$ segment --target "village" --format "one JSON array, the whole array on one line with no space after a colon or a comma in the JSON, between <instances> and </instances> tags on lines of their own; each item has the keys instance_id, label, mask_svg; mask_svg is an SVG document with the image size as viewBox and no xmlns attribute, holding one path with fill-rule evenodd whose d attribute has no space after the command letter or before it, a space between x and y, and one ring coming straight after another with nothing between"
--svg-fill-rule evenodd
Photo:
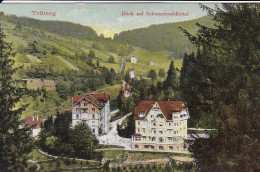
<instances>
[{"instance_id":1,"label":"village","mask_svg":"<svg viewBox=\"0 0 260 172\"><path fill-rule=\"evenodd\" d=\"M184 142L193 138L188 135L188 127L189 111L182 101L172 101L150 100L143 100L138 103L133 112L124 115L123 117L115 121L111 122L111 115L113 115L120 110L117 109L111 112L110 105L110 94L103 92L105 93L94 93L83 95L75 95L72 100L71 105L71 109L62 109L58 112L61 114L66 113L71 113L71 126L73 127L81 123L87 124L91 131L97 138L99 140L99 144L121 146L128 150L160 152L177 152L188 153L188 145ZM118 135L117 126L122 124L122 122L129 114L133 113L134 115L135 131L130 138L124 138ZM30 116L25 118L25 125L32 126L32 136L36 138L36 140L41 128L44 124L44 119L38 116ZM42 84L34 85L32 80L26 80L28 88L35 89L34 87L40 88L44 88L47 90L55 89L53 82L44 80ZM126 100L132 96L132 87L125 84L118 91ZM135 72L133 68L129 69L126 69L131 79L135 79ZM138 63L138 60L136 56L131 56L131 63Z\"/></svg>"}]
</instances>

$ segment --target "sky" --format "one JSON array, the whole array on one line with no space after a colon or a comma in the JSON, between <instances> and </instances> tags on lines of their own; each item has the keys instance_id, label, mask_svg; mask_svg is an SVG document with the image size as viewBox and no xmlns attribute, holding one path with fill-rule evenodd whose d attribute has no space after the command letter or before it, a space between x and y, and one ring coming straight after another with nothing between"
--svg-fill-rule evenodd
<instances>
[{"instance_id":1,"label":"sky","mask_svg":"<svg viewBox=\"0 0 260 172\"><path fill-rule=\"evenodd\" d=\"M167 2L159 3L161 2L131 3L118 3L120 2L108 3L103 2L101 3L94 3L52 4L0 4L0 10L7 14L13 14L19 16L24 16L37 19L44 20L54 20L69 21L86 25L91 27L99 34L103 33L107 37L113 37L114 33L118 33L125 30L131 30L136 28L147 27L154 24L158 24L175 22L189 20L201 17L206 15L207 13L201 9L198 3L175 3ZM175 12L181 13L185 12L187 16L147 16L145 12L164 13L170 13ZM134 16L123 16L122 13L124 11L129 12L133 12ZM215 4L211 3L205 3L205 5L214 8ZM50 15L43 15L43 13L40 14L41 11L45 13L47 12L51 12ZM136 13L140 13L144 12L143 16L137 16Z\"/></svg>"}]
</instances>

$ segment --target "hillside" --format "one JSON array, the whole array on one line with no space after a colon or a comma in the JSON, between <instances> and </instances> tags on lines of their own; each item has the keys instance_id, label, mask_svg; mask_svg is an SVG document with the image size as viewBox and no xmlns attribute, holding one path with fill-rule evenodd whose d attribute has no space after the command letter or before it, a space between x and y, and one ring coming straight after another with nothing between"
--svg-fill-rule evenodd
<instances>
[{"instance_id":1,"label":"hillside","mask_svg":"<svg viewBox=\"0 0 260 172\"><path fill-rule=\"evenodd\" d=\"M5 21L7 21L11 23L19 24L25 26L26 26L43 31L45 31L56 34L66 36L71 36L77 38L90 39L94 39L98 38L98 36L96 32L90 27L70 22L60 21L46 21L25 17L18 17L14 15L1 15L3 16Z\"/></svg>"},{"instance_id":2,"label":"hillside","mask_svg":"<svg viewBox=\"0 0 260 172\"><path fill-rule=\"evenodd\" d=\"M22 66L15 75L15 78L30 79L35 78L41 79L54 80L56 85L56 90L45 92L40 91L32 92L32 95L25 96L23 100L17 105L30 104L25 112L24 116L38 114L43 117L55 114L57 110L65 108L70 108L71 104L71 97L76 94L84 94L96 91L107 91L112 94L117 94L121 84L120 75L118 74L123 56L125 58L123 74L128 68L134 68L136 71L136 76L146 76L150 69L154 69L158 72L162 68L167 70L170 63L170 52L164 51L156 52L152 52L139 47L122 44L112 40L95 38L80 38L76 35L59 33L60 25L54 30L47 31L39 27L44 23L52 21L46 21L36 20L37 25L28 24L24 21L34 21L34 19L19 20L17 23L18 16L8 15L1 18L1 26L6 36L6 42L12 42L12 46L16 54L13 58L15 61L15 66ZM138 63L134 64L129 62L132 55L138 56ZM111 95L112 100L111 104L116 108L115 100L118 95ZM107 78L113 74L114 69L116 77L112 82ZM93 74L94 69L99 70L102 74ZM90 59L89 55L91 50L95 55ZM181 66L181 61L175 63L179 69ZM110 57L114 57L114 62L109 62ZM65 25L61 22L58 22L57 24ZM153 61L154 65L148 65ZM72 22L68 25L74 25Z\"/></svg>"},{"instance_id":3,"label":"hillside","mask_svg":"<svg viewBox=\"0 0 260 172\"><path fill-rule=\"evenodd\" d=\"M202 18L186 21L173 23L169 23L156 25L152 25L146 28L141 28L122 32L114 35L114 40L118 42L141 47L151 51L167 51L172 52L171 56L175 59L182 59L185 52L186 53L192 52L194 49L193 45L189 41L179 29L180 26L193 34L198 30L195 26L196 23L199 23L203 25L209 26L213 26L212 20L208 17L202 17Z\"/></svg>"}]
</instances>

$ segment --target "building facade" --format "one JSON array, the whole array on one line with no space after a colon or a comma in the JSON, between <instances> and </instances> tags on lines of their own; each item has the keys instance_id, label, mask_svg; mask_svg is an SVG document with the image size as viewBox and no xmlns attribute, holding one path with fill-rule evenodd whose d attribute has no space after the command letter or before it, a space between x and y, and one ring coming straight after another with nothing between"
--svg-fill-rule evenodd
<instances>
[{"instance_id":1,"label":"building facade","mask_svg":"<svg viewBox=\"0 0 260 172\"><path fill-rule=\"evenodd\" d=\"M137 63L137 57L133 56L132 58L131 56L131 63Z\"/></svg>"},{"instance_id":2,"label":"building facade","mask_svg":"<svg viewBox=\"0 0 260 172\"><path fill-rule=\"evenodd\" d=\"M72 104L72 125L73 127L78 124L81 123L87 123L90 128L93 134L98 135L107 133L110 129L109 125L110 121L110 95L105 93L101 93L97 94L79 95L74 96Z\"/></svg>"},{"instance_id":3,"label":"building facade","mask_svg":"<svg viewBox=\"0 0 260 172\"><path fill-rule=\"evenodd\" d=\"M129 69L127 69L128 74L129 72L130 78L134 78L135 76L135 72L133 68Z\"/></svg>"},{"instance_id":4,"label":"building facade","mask_svg":"<svg viewBox=\"0 0 260 172\"><path fill-rule=\"evenodd\" d=\"M29 125L31 127L32 133L31 133L33 137L37 137L41 130L42 125L43 127L44 122L42 118L37 116L27 116L29 117L25 117L24 122L25 125Z\"/></svg>"},{"instance_id":5,"label":"building facade","mask_svg":"<svg viewBox=\"0 0 260 172\"><path fill-rule=\"evenodd\" d=\"M187 138L187 121L189 117L189 113L183 102L179 101L141 101L135 109L134 111L135 127L135 134L132 135L132 141L131 145L132 149L136 150L159 151L164 151L168 152L179 151L183 150L184 146L184 142Z\"/></svg>"},{"instance_id":6,"label":"building facade","mask_svg":"<svg viewBox=\"0 0 260 172\"><path fill-rule=\"evenodd\" d=\"M132 87L130 86L122 86L119 91L120 93L124 95L125 98L128 98L132 95L131 90L132 92Z\"/></svg>"}]
</instances>

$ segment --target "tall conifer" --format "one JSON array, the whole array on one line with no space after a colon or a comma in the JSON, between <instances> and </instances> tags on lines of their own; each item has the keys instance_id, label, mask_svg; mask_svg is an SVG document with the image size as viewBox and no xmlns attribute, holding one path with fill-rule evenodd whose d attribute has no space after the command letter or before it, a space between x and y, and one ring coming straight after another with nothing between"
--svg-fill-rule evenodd
<instances>
[{"instance_id":1,"label":"tall conifer","mask_svg":"<svg viewBox=\"0 0 260 172\"><path fill-rule=\"evenodd\" d=\"M215 27L211 28L198 24L199 30L196 36L192 35L185 30L181 29L197 47L198 51L193 63L195 71L200 77L194 81L190 88L186 85L190 92L195 93L198 99L196 106L197 110L203 115L202 119L214 123L218 130L207 139L197 139L189 149L193 154L201 171L252 171L260 168L260 139L260 105L260 46L260 39L259 4L223 4L223 8L212 9L206 6L202 5L203 9L207 10L209 14L215 22ZM190 104L192 100L187 100ZM182 79L187 77L181 76Z\"/></svg>"},{"instance_id":2,"label":"tall conifer","mask_svg":"<svg viewBox=\"0 0 260 172\"><path fill-rule=\"evenodd\" d=\"M20 120L20 116L25 107L17 108L15 106L22 96L24 91L19 81L13 79L12 77L16 70L13 65L14 61L10 57L15 55L12 51L12 44L5 42L5 36L0 25L0 169L4 171L24 171L27 165L27 154L31 151L32 147L32 141L30 137L30 130L26 127L22 127L22 121Z\"/></svg>"}]
</instances>

